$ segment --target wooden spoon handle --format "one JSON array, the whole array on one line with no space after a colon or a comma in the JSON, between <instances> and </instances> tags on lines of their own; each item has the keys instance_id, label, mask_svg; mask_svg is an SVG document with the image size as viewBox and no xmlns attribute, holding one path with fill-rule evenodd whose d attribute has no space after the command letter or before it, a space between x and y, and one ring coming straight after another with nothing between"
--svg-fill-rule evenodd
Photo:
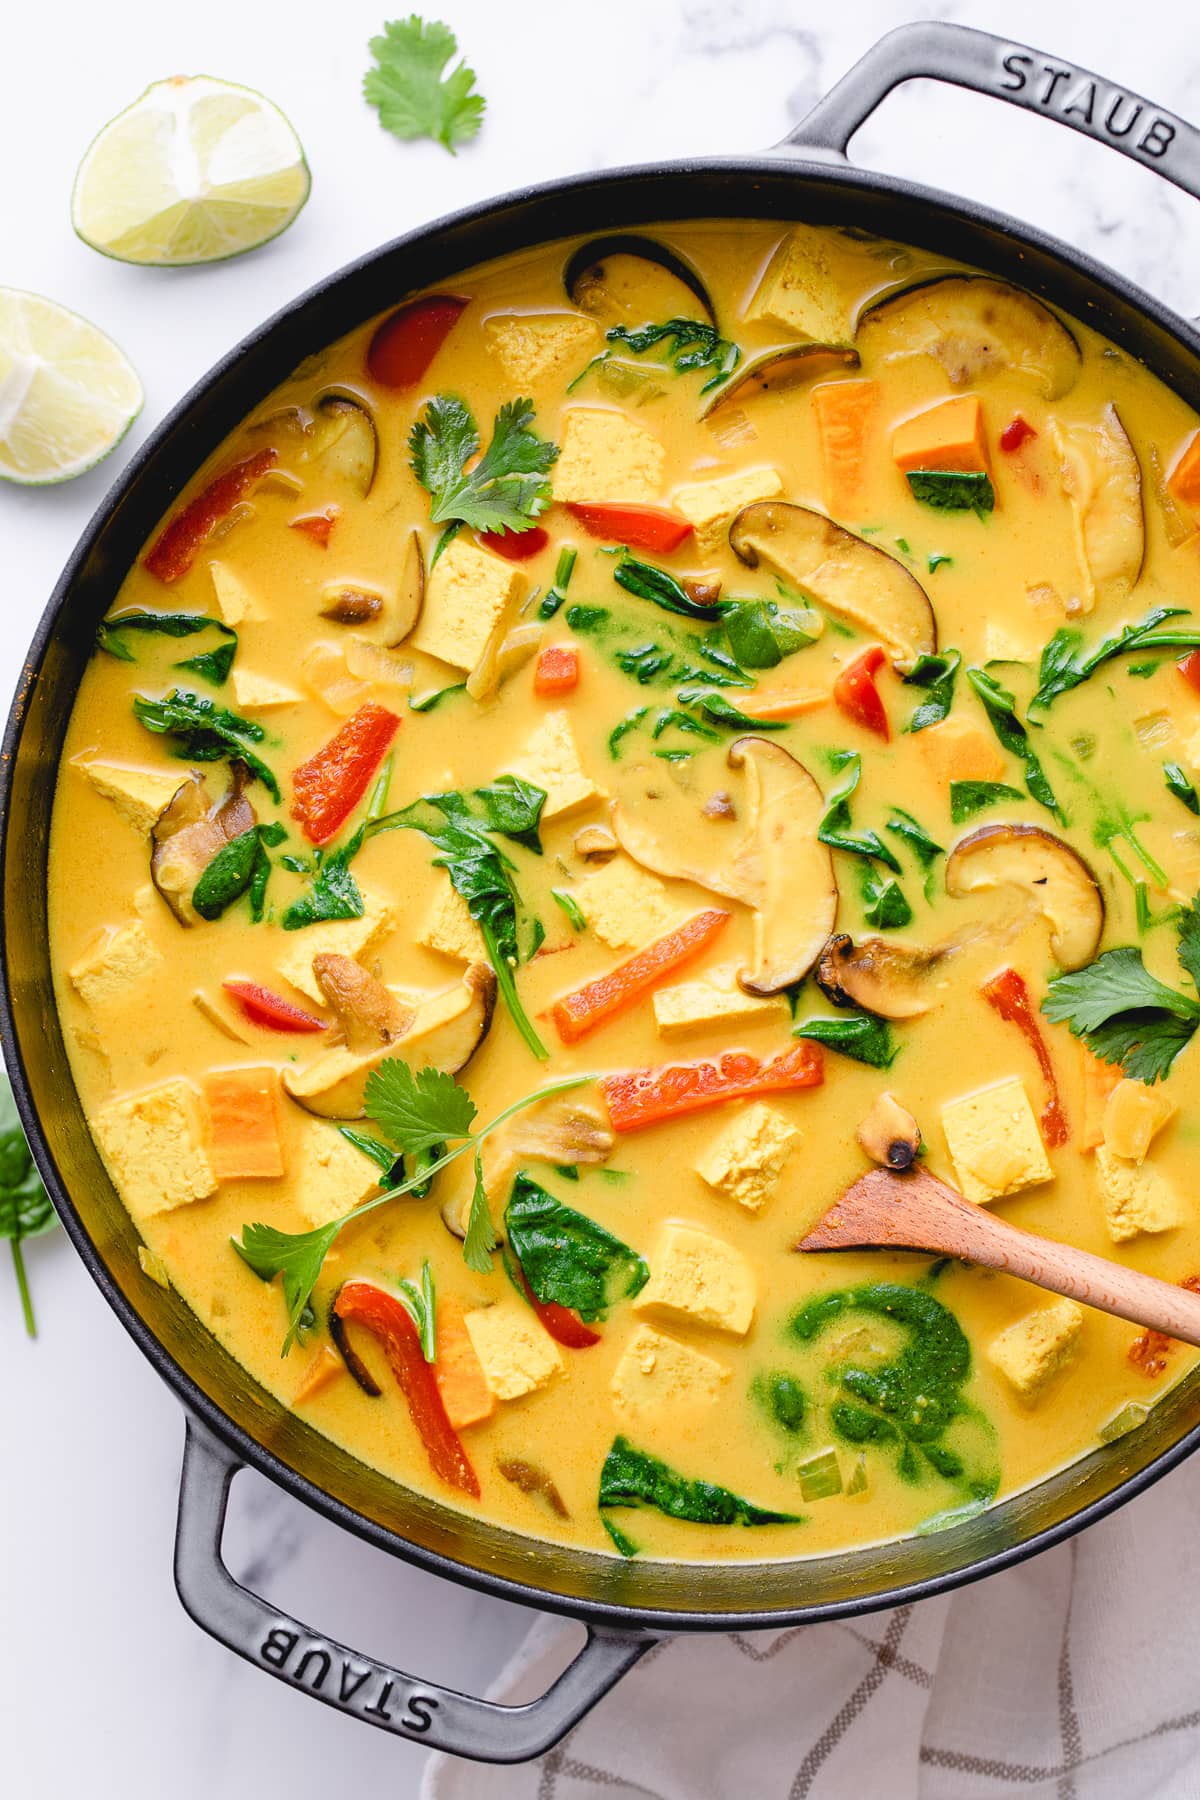
<instances>
[{"instance_id":1,"label":"wooden spoon handle","mask_svg":"<svg viewBox=\"0 0 1200 1800\"><path fill-rule=\"evenodd\" d=\"M968 1201L924 1170L901 1175L875 1169L853 1185L796 1248L805 1251L871 1246L904 1247L946 1253L1023 1279L1039 1286L1200 1348L1200 1295L1079 1249L1022 1230Z\"/></svg>"}]
</instances>

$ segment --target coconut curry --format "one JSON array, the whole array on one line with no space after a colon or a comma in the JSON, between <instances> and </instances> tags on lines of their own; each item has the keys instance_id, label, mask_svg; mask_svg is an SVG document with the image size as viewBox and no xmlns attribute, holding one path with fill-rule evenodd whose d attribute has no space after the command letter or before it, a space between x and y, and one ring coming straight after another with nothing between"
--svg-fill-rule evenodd
<instances>
[{"instance_id":1,"label":"coconut curry","mask_svg":"<svg viewBox=\"0 0 1200 1800\"><path fill-rule=\"evenodd\" d=\"M197 474L128 575L79 690L57 790L49 892L58 1001L78 1087L103 1159L142 1236L145 1279L171 1285L262 1385L385 1476L520 1532L614 1553L697 1559L802 1555L947 1525L1132 1429L1194 1359L1183 1347L993 1273L908 1252L801 1253L796 1243L870 1164L926 1167L1014 1223L1181 1283L1200 1271L1191 1174L1199 1126L1200 889L1200 445L1194 415L1130 356L1018 289L858 233L746 222L694 224L514 255L404 305L306 362Z\"/></svg>"}]
</instances>

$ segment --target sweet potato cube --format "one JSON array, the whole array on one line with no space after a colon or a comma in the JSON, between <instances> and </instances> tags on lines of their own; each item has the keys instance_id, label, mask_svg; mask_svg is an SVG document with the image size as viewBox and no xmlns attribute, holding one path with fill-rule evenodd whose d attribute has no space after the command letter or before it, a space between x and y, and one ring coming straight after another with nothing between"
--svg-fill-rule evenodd
<instances>
[{"instance_id":1,"label":"sweet potato cube","mask_svg":"<svg viewBox=\"0 0 1200 1800\"><path fill-rule=\"evenodd\" d=\"M210 1163L218 1182L258 1179L279 1179L285 1172L279 1132L276 1071L269 1067L218 1069L204 1076L201 1086L208 1117Z\"/></svg>"},{"instance_id":2,"label":"sweet potato cube","mask_svg":"<svg viewBox=\"0 0 1200 1800\"><path fill-rule=\"evenodd\" d=\"M1200 510L1200 430L1196 430L1188 440L1182 452L1171 469L1167 481L1167 488L1173 498L1184 504Z\"/></svg>"},{"instance_id":3,"label":"sweet potato cube","mask_svg":"<svg viewBox=\"0 0 1200 1800\"><path fill-rule=\"evenodd\" d=\"M972 393L948 398L902 422L893 432L892 451L894 461L901 471L928 470L987 473L989 469L986 429L980 399Z\"/></svg>"}]
</instances>

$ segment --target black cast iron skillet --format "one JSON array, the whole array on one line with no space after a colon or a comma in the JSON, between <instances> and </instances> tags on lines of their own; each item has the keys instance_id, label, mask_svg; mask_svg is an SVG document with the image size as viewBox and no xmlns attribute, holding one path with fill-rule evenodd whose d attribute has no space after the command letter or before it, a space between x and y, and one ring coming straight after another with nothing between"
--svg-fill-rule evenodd
<instances>
[{"instance_id":1,"label":"black cast iron skillet","mask_svg":"<svg viewBox=\"0 0 1200 1800\"><path fill-rule=\"evenodd\" d=\"M1117 149L1200 198L1200 131L1121 88L1042 54L960 26L925 22L887 35L772 153L635 168L542 185L446 218L353 264L266 323L211 372L161 426L106 499L66 568L33 641L9 718L0 766L0 834L4 923L0 1023L20 1111L40 1169L72 1241L115 1313L183 1403L188 1421L175 1561L178 1590L191 1617L234 1651L328 1704L398 1734L477 1759L520 1762L551 1746L665 1632L772 1627L842 1618L929 1596L1004 1568L1065 1538L1140 1492L1200 1444L1200 1372L1174 1389L1138 1431L970 1521L932 1537L802 1561L702 1566L630 1561L541 1544L456 1513L388 1481L327 1441L257 1386L176 1297L144 1279L136 1261L137 1235L95 1151L72 1083L51 989L46 902L47 845L55 778L65 727L96 631L145 538L203 459L305 356L417 290L505 252L558 237L687 218L749 217L858 226L962 260L1019 282L1106 332L1200 410L1200 333L1153 299L1069 247L982 207L849 165L844 152L853 134L896 84L916 76L944 80L1040 112ZM229 1483L245 1464L381 1549L488 1593L580 1618L590 1631L585 1649L547 1694L527 1706L502 1707L416 1680L317 1634L236 1583L221 1560L221 1540Z\"/></svg>"}]
</instances>

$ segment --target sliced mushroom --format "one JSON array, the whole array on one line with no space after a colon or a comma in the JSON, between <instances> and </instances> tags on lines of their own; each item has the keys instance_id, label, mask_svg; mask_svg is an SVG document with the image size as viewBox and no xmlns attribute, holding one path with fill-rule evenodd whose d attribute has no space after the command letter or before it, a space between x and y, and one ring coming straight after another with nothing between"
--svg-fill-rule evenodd
<instances>
[{"instance_id":1,"label":"sliced mushroom","mask_svg":"<svg viewBox=\"0 0 1200 1800\"><path fill-rule=\"evenodd\" d=\"M378 458L378 443L375 425L369 410L361 400L332 391L318 399L315 405L310 459L321 463L324 469L347 481L361 498L368 496L374 481Z\"/></svg>"},{"instance_id":2,"label":"sliced mushroom","mask_svg":"<svg viewBox=\"0 0 1200 1800\"><path fill-rule=\"evenodd\" d=\"M487 964L470 964L458 985L407 1007L363 969L364 983L340 970L334 994L326 992L348 1038L345 1045L326 1050L308 1068L283 1070L284 1089L306 1110L323 1117L339 1119L362 1118L366 1081L372 1069L386 1056L397 1053L414 1070L434 1067L454 1073L464 1066L487 1034L495 1008L496 974ZM410 1013L409 1027L397 1036L382 1036L391 1031L403 1011ZM314 972L325 987L317 962L345 963L348 958L314 958Z\"/></svg>"},{"instance_id":3,"label":"sliced mushroom","mask_svg":"<svg viewBox=\"0 0 1200 1800\"><path fill-rule=\"evenodd\" d=\"M486 1138L480 1152L485 1189L498 1211L502 1210L513 1175L523 1162L540 1162L561 1166L594 1166L604 1163L611 1154L616 1140L606 1116L574 1093L548 1099L520 1114ZM471 1196L461 1191L443 1205L442 1218L448 1229L459 1238L465 1236Z\"/></svg>"},{"instance_id":4,"label":"sliced mushroom","mask_svg":"<svg viewBox=\"0 0 1200 1800\"><path fill-rule=\"evenodd\" d=\"M954 385L973 385L995 374L1016 374L1034 382L1046 399L1058 399L1074 385L1081 367L1081 352L1074 337L1053 312L1027 292L988 277L955 275L922 282L869 307L860 320L856 340L865 356L884 363L922 354L936 359Z\"/></svg>"},{"instance_id":5,"label":"sliced mushroom","mask_svg":"<svg viewBox=\"0 0 1200 1800\"><path fill-rule=\"evenodd\" d=\"M1094 959L1103 933L1105 910L1102 893L1090 868L1079 854L1062 839L1036 825L1019 823L985 825L961 840L948 855L945 871L946 892L955 897L1008 885L1025 891L1051 928L1050 948L1060 967L1071 972Z\"/></svg>"},{"instance_id":6,"label":"sliced mushroom","mask_svg":"<svg viewBox=\"0 0 1200 1800\"><path fill-rule=\"evenodd\" d=\"M337 623L354 626L369 624L378 619L383 609L384 602L381 595L371 590L334 584L324 590L321 616Z\"/></svg>"},{"instance_id":7,"label":"sliced mushroom","mask_svg":"<svg viewBox=\"0 0 1200 1800\"><path fill-rule=\"evenodd\" d=\"M632 810L616 800L611 808L611 830L621 849L642 867L668 878L688 881L749 906L757 905L762 893L762 875L754 831L750 830L733 850L714 844L714 861L707 865L691 860L668 835L660 835L651 808Z\"/></svg>"},{"instance_id":8,"label":"sliced mushroom","mask_svg":"<svg viewBox=\"0 0 1200 1800\"><path fill-rule=\"evenodd\" d=\"M870 1158L880 1166L898 1171L909 1169L918 1156L922 1141L922 1135L915 1119L890 1092L883 1091L876 1099L859 1126L856 1134L859 1144Z\"/></svg>"},{"instance_id":9,"label":"sliced mushroom","mask_svg":"<svg viewBox=\"0 0 1200 1800\"><path fill-rule=\"evenodd\" d=\"M606 826L592 824L584 827L574 835L573 846L576 854L585 859L594 860L606 860L616 853L619 847L616 837Z\"/></svg>"},{"instance_id":10,"label":"sliced mushroom","mask_svg":"<svg viewBox=\"0 0 1200 1800\"><path fill-rule=\"evenodd\" d=\"M180 923L190 927L201 919L192 904L192 894L205 868L230 840L250 830L256 823L255 811L245 796L249 770L237 759L230 764L230 787L221 799L213 803L205 778L193 770L161 813L152 828L151 881Z\"/></svg>"},{"instance_id":11,"label":"sliced mushroom","mask_svg":"<svg viewBox=\"0 0 1200 1800\"><path fill-rule=\"evenodd\" d=\"M388 987L352 958L339 953L320 953L313 958L313 973L329 1007L334 1012L347 1049L356 1053L372 1051L391 1044L411 1030L417 1010L400 1000Z\"/></svg>"},{"instance_id":12,"label":"sliced mushroom","mask_svg":"<svg viewBox=\"0 0 1200 1800\"><path fill-rule=\"evenodd\" d=\"M515 1485L523 1494L542 1498L555 1516L565 1519L569 1517L569 1512L556 1485L546 1471L539 1465L521 1458L505 1457L498 1460L496 1466L503 1478Z\"/></svg>"},{"instance_id":13,"label":"sliced mushroom","mask_svg":"<svg viewBox=\"0 0 1200 1800\"><path fill-rule=\"evenodd\" d=\"M789 502L771 500L750 504L735 516L729 530L729 543L740 560L752 569L763 565L779 574L828 611L845 618L882 639L897 672L907 673L921 655L935 651L937 641L935 615L923 587L901 562L817 512Z\"/></svg>"},{"instance_id":14,"label":"sliced mushroom","mask_svg":"<svg viewBox=\"0 0 1200 1800\"><path fill-rule=\"evenodd\" d=\"M703 315L715 323L716 313L707 289L697 270L679 254L653 239L637 234L618 233L594 238L579 246L568 259L563 277L567 297L583 311L603 320L634 320L638 323L677 316L695 316L697 303Z\"/></svg>"},{"instance_id":15,"label":"sliced mushroom","mask_svg":"<svg viewBox=\"0 0 1200 1800\"><path fill-rule=\"evenodd\" d=\"M383 591L353 583L332 583L323 590L321 616L353 628L357 636L387 648L400 644L416 626L424 599L425 579L424 556L418 532L414 529L409 535L400 581L394 591Z\"/></svg>"},{"instance_id":16,"label":"sliced mushroom","mask_svg":"<svg viewBox=\"0 0 1200 1800\"><path fill-rule=\"evenodd\" d=\"M931 976L959 945L955 940L928 949L871 937L856 945L850 936L841 933L830 938L823 950L815 973L818 984L834 1005L862 1009L891 1020L913 1019L930 1011L937 1002Z\"/></svg>"},{"instance_id":17,"label":"sliced mushroom","mask_svg":"<svg viewBox=\"0 0 1200 1800\"><path fill-rule=\"evenodd\" d=\"M839 371L857 369L860 365L859 353L851 347L812 343L771 348L750 357L709 398L701 410L700 418L709 418L728 403L736 400L739 405L758 394L782 392Z\"/></svg>"},{"instance_id":18,"label":"sliced mushroom","mask_svg":"<svg viewBox=\"0 0 1200 1800\"><path fill-rule=\"evenodd\" d=\"M778 743L746 736L730 746L727 760L732 768L746 770L747 804L761 881L754 916L754 964L737 975L740 987L749 994L768 997L801 980L808 973L833 929L838 907L838 892L830 849L818 839L818 831L825 804L821 790L808 770Z\"/></svg>"},{"instance_id":19,"label":"sliced mushroom","mask_svg":"<svg viewBox=\"0 0 1200 1800\"><path fill-rule=\"evenodd\" d=\"M1060 479L1071 506L1078 554L1084 578L1082 610L1090 612L1097 603L1118 603L1128 596L1140 574L1146 550L1141 471L1139 461L1114 405L1108 404L1096 424L1051 422L1052 437L1061 460Z\"/></svg>"}]
</instances>

